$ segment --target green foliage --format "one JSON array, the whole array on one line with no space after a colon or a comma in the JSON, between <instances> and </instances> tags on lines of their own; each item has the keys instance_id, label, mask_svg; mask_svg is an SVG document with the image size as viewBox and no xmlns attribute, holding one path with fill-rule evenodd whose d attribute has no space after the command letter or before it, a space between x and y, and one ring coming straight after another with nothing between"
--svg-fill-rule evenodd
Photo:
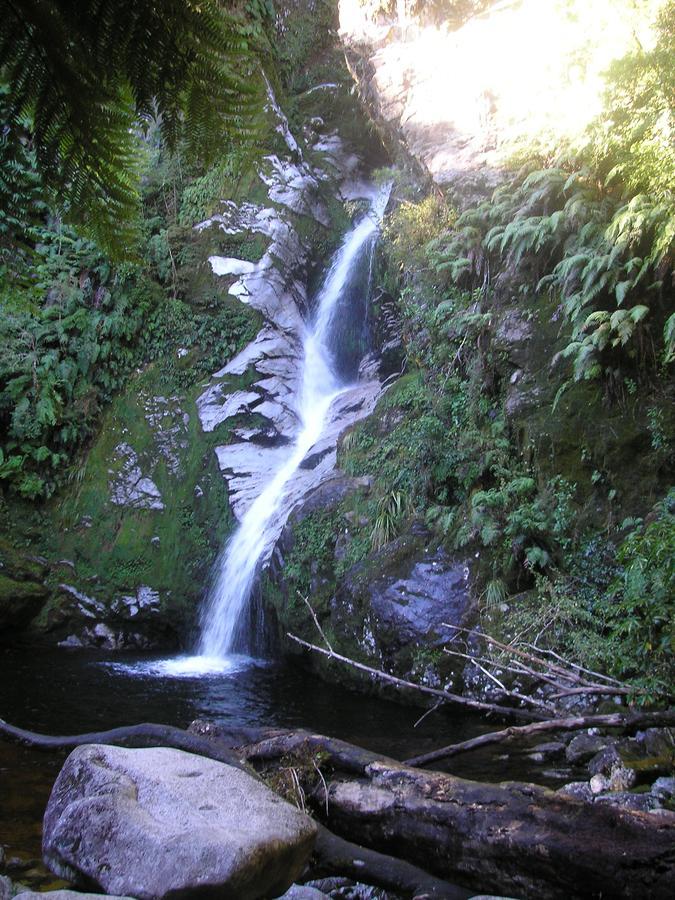
<instances>
[{"instance_id":1,"label":"green foliage","mask_svg":"<svg viewBox=\"0 0 675 900\"><path fill-rule=\"evenodd\" d=\"M289 590L289 604L294 605L299 602L298 594L304 597L311 597L314 606L318 598L317 592L313 590L313 581L323 572L331 567L338 530L336 514L329 509L311 514L293 526L293 547L285 562L284 571L284 578Z\"/></svg>"},{"instance_id":2,"label":"green foliage","mask_svg":"<svg viewBox=\"0 0 675 900\"><path fill-rule=\"evenodd\" d=\"M119 388L140 357L134 345L150 306L157 301L157 289L136 269L127 267L115 273L96 247L62 227L55 231L43 231L36 253L32 287L22 301L18 287L10 288L1 299L0 334L5 351L0 366L0 415L4 435L0 476L28 498L53 493L59 474L70 461L75 450L92 432L101 406ZM29 298L42 298L41 304Z\"/></svg>"},{"instance_id":3,"label":"green foliage","mask_svg":"<svg viewBox=\"0 0 675 900\"><path fill-rule=\"evenodd\" d=\"M617 558L621 571L611 586L606 599L609 606L608 625L610 638L616 649L612 667L617 674L647 683L650 689L667 693L672 690L672 682L675 647L675 489L656 507L650 521L632 530L618 549Z\"/></svg>"},{"instance_id":4,"label":"green foliage","mask_svg":"<svg viewBox=\"0 0 675 900\"><path fill-rule=\"evenodd\" d=\"M288 94L295 95L315 86L321 79L315 65L317 59L321 60L334 45L333 35L337 27L337 14L336 5L330 0L315 0L312 13L308 15L306 5L292 0L288 0L278 5L276 31L276 59L279 75ZM333 74L334 68L328 71ZM318 80L314 80L318 74Z\"/></svg>"},{"instance_id":5,"label":"green foliage","mask_svg":"<svg viewBox=\"0 0 675 900\"><path fill-rule=\"evenodd\" d=\"M36 164L46 190L57 199L63 211L106 246L125 254L134 238L138 204L138 179L141 148L139 132L149 121L158 120L165 145L174 150L183 139L192 156L208 163L222 150L223 143L250 133L251 115L261 94L248 39L251 35L245 12L237 15L217 0L177 3L172 0L151 3L146 0L89 0L75 4L66 0L33 0L19 4L0 2L0 63L8 90L6 96L5 130L9 132L7 146L16 148L19 165L22 151L16 145L25 133L34 151ZM255 22L272 12L262 3L248 5ZM16 202L20 194L11 170L4 186Z\"/></svg>"},{"instance_id":6,"label":"green foliage","mask_svg":"<svg viewBox=\"0 0 675 900\"><path fill-rule=\"evenodd\" d=\"M456 220L456 215L439 194L431 193L419 202L403 201L386 220L385 235L390 249L399 267L405 264L409 266L414 261L425 264L425 245L441 232L450 229Z\"/></svg>"},{"instance_id":7,"label":"green foliage","mask_svg":"<svg viewBox=\"0 0 675 900\"><path fill-rule=\"evenodd\" d=\"M506 574L515 563L529 571L546 571L569 545L572 520L571 502L573 487L558 477L539 490L534 479L527 475L514 474L513 467L501 477L498 487L474 492L471 497L467 519L456 534L455 543L459 547L476 540L486 547L493 546L492 558L495 570Z\"/></svg>"},{"instance_id":8,"label":"green foliage","mask_svg":"<svg viewBox=\"0 0 675 900\"><path fill-rule=\"evenodd\" d=\"M402 520L405 516L407 505L405 497L401 491L391 491L379 500L377 510L377 516L371 534L371 545L373 550L378 551L393 539L399 532Z\"/></svg>"},{"instance_id":9,"label":"green foliage","mask_svg":"<svg viewBox=\"0 0 675 900\"><path fill-rule=\"evenodd\" d=\"M675 492L671 490L646 519L628 520L622 525L632 529L617 548L611 541L597 537L578 547L567 576L554 580L538 577L537 588L530 597L521 599L510 616L509 627L523 637L536 637L585 667L608 672L635 687L634 701L641 703L660 701L672 696L675 643Z\"/></svg>"},{"instance_id":10,"label":"green foliage","mask_svg":"<svg viewBox=\"0 0 675 900\"><path fill-rule=\"evenodd\" d=\"M0 261L4 268L0 300L0 336L4 351L0 364L0 420L3 436L0 440L0 478L23 498L49 497L60 483L74 475L73 464L83 445L94 435L101 412L135 369L157 358L170 390L184 389L219 366L257 333L258 316L234 299L224 297L207 263L213 238L170 223L179 208L189 209L202 201L204 181L223 185L226 174L241 165L239 156L217 167L217 176L170 178L182 168L180 159L158 152L158 163L146 185L144 226L147 236L144 264L113 265L98 247L55 219L33 225L34 248L22 257L13 255L10 241ZM195 184L197 188L183 204L184 195Z\"/></svg>"}]
</instances>

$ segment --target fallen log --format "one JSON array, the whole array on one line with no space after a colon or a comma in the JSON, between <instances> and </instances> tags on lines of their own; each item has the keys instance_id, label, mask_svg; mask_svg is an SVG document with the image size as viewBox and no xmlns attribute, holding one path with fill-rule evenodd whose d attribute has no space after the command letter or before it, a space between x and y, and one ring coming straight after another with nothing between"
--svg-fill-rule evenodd
<instances>
[{"instance_id":1,"label":"fallen log","mask_svg":"<svg viewBox=\"0 0 675 900\"><path fill-rule=\"evenodd\" d=\"M132 726L124 726L103 731L64 736L55 736L45 735L16 727L0 718L0 735L32 748L46 751L69 750L85 744L108 744L127 747L169 747L200 755L249 771L240 758L227 742L193 733L171 726L153 723L144 723Z\"/></svg>"},{"instance_id":2,"label":"fallen log","mask_svg":"<svg viewBox=\"0 0 675 900\"><path fill-rule=\"evenodd\" d=\"M330 828L371 847L380 848L422 866L435 874L476 888L514 896L646 898L671 898L675 870L675 813L639 813L604 805L588 804L534 785L518 783L486 784L456 778L446 774L378 763L369 766L367 779L335 779L327 785Z\"/></svg>"}]
</instances>

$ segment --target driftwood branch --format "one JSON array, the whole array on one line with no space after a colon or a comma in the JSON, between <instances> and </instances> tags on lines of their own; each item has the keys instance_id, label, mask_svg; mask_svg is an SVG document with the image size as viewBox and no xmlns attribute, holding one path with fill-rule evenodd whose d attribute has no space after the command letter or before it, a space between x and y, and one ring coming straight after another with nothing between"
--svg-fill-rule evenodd
<instances>
[{"instance_id":1,"label":"driftwood branch","mask_svg":"<svg viewBox=\"0 0 675 900\"><path fill-rule=\"evenodd\" d=\"M140 747L157 746L170 747L210 758L242 769L246 768L234 750L222 741L191 733L182 729L166 725L151 723L120 727L104 731L65 736L49 736L19 728L0 719L0 735L22 744L38 750L50 751L67 750L86 744L107 744L129 747Z\"/></svg>"},{"instance_id":2,"label":"driftwood branch","mask_svg":"<svg viewBox=\"0 0 675 900\"><path fill-rule=\"evenodd\" d=\"M403 689L408 689L441 699L448 703L503 716L532 720L538 720L542 718L541 714L528 710L503 706L476 700L446 691L441 689L433 688L403 679L366 665L336 652L304 640L289 632L287 637L307 649L366 673L379 680Z\"/></svg>"},{"instance_id":3,"label":"driftwood branch","mask_svg":"<svg viewBox=\"0 0 675 900\"><path fill-rule=\"evenodd\" d=\"M449 647L444 648L445 653L470 660L490 678L495 681L494 673L489 672L482 663L545 683L556 689L556 693L549 693L544 702L501 685L504 695L553 710L549 702L571 695L605 695L630 696L637 691L614 679L584 668L565 659L553 651L543 650L532 644L505 643L487 633L443 622L444 627L454 630L456 636L465 635L484 642L488 652L494 648L501 654L502 658L490 658L468 651L464 653Z\"/></svg>"},{"instance_id":4,"label":"driftwood branch","mask_svg":"<svg viewBox=\"0 0 675 900\"><path fill-rule=\"evenodd\" d=\"M429 874L411 863L352 843L334 834L320 824L319 831L310 868L312 878L338 873L364 883L381 887L409 897L420 898L445 898L449 900L464 900L475 893L453 885Z\"/></svg>"},{"instance_id":5,"label":"driftwood branch","mask_svg":"<svg viewBox=\"0 0 675 900\"><path fill-rule=\"evenodd\" d=\"M547 732L583 730L591 727L616 728L624 732L635 731L643 727L666 726L675 725L675 708L661 712L636 712L581 716L553 719L537 722L524 726L512 726L505 729L484 734L468 740L441 748L406 760L404 764L414 767L422 766L463 753L486 746L530 738Z\"/></svg>"}]
</instances>

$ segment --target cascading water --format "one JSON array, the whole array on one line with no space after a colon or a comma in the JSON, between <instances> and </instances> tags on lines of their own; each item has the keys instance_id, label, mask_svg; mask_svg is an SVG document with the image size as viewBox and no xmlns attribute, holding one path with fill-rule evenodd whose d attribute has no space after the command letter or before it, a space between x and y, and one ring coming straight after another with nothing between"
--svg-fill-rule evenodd
<instances>
[{"instance_id":1,"label":"cascading water","mask_svg":"<svg viewBox=\"0 0 675 900\"><path fill-rule=\"evenodd\" d=\"M321 436L332 402L346 386L338 371L335 355L336 314L347 285L356 267L366 257L369 271L375 240L390 190L389 185L378 191L368 212L348 234L335 256L318 296L313 322L308 325L304 338L304 364L297 412L301 424L299 433L288 458L244 515L239 527L221 553L216 563L216 575L202 612L198 652L207 666L233 654L250 652L251 642L247 618L243 613L249 602L259 560L268 542L268 528L277 518L283 503L286 487L308 452Z\"/></svg>"}]
</instances>

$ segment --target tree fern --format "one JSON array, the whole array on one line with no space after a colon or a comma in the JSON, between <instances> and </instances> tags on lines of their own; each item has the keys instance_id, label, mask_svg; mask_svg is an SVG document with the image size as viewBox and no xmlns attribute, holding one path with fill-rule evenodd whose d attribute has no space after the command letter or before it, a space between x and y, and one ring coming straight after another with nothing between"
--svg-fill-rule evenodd
<instances>
[{"instance_id":1,"label":"tree fern","mask_svg":"<svg viewBox=\"0 0 675 900\"><path fill-rule=\"evenodd\" d=\"M55 0L0 0L0 70L7 85L5 121L17 162L21 156L15 140L28 123L37 166L46 187L56 194L65 212L105 244L123 252L133 238L138 200L139 137L142 124L158 117L165 145L174 149L180 140L205 162L215 157L226 140L242 140L250 130L257 94L255 62L243 33L243 16L215 0ZM21 191L9 168L0 188L3 207L7 196L21 206Z\"/></svg>"}]
</instances>

